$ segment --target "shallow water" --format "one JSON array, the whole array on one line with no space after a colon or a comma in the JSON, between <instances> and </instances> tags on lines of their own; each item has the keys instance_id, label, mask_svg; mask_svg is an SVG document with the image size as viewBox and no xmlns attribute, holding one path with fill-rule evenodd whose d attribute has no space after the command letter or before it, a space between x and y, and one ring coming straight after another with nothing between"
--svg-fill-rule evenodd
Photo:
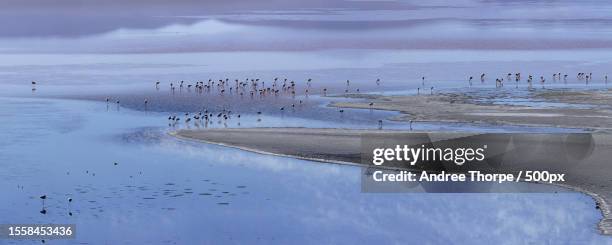
<instances>
[{"instance_id":1,"label":"shallow water","mask_svg":"<svg viewBox=\"0 0 612 245\"><path fill-rule=\"evenodd\" d=\"M0 21L11 24L0 25L0 96L17 97L0 99L0 223L76 223L77 241L46 241L51 244L169 244L418 243L612 243L608 237L599 236L596 225L601 216L592 199L580 193L480 194L360 194L360 168L325 164L256 154L217 146L187 142L170 137L165 133L178 128L215 127L315 127L376 128L378 120L384 119L384 129L406 129L408 125L387 120L398 113L348 109L343 113L326 106L327 99L319 97L325 87L332 94L351 92L396 94L455 91L479 94L489 98L482 102L555 107L568 106L521 99L530 89L525 81L494 90L494 78L503 78L508 72L547 77L544 86L535 83L531 89L565 88L580 89L609 89L604 77L612 63L610 3L606 1L327 1L232 1L231 5L206 1L65 1L0 1ZM184 91L173 96L168 89L170 82L257 78L270 82L275 76L298 82L298 97L258 100L213 96L200 96ZM577 129L501 126L415 122L414 130L448 130L490 132L573 132ZM216 112L225 108L243 116L197 125L193 123L168 126L167 116L198 112L205 107ZM574 76L580 71L595 74L589 85ZM303 97L305 79L313 78L310 98ZM552 73L570 74L567 82L552 81ZM485 81L469 84L468 77L487 73ZM0 241L9 244L37 243L41 241ZM49 196L43 207L49 212L41 215L43 193ZM51 100L48 96L86 100ZM151 101L146 111L142 102L146 97ZM153 87L156 81L162 82L159 91ZM108 105L103 102L106 97L113 99ZM34 91L30 81L37 81ZM120 107L111 102L121 100Z\"/></svg>"},{"instance_id":2,"label":"shallow water","mask_svg":"<svg viewBox=\"0 0 612 245\"><path fill-rule=\"evenodd\" d=\"M379 120L383 120L383 129L426 131L458 131L481 132L581 132L583 129L554 127L499 125L464 123L430 122L421 121L413 122L411 126L407 121L397 121L392 119L402 114L398 112L367 109L337 108L328 106L333 102L356 100L351 98L337 97L327 97L318 95L300 96L282 95L276 96L272 95L262 96L239 95L235 92L221 95L217 92L200 92L184 89L178 92L171 92L150 88L130 93L120 93L112 97L107 97L98 95L67 95L71 98L98 101L104 101L109 98L109 102L104 102L108 111L119 111L123 108L134 109L150 115L155 115L160 122L166 121L172 129L189 128L211 128L220 127L224 128L245 127L298 127L321 128L344 128L377 129L379 125ZM483 91L465 91L482 97L497 95L501 92L494 89L483 89ZM207 110L210 116L210 120L194 120L194 115L205 115ZM181 122L173 123L166 118L170 116L176 116L181 118ZM525 92L507 91L507 96L517 96ZM227 120L220 116L222 112L230 116ZM184 121L188 118L192 119L188 124ZM148 103L144 104L146 98Z\"/></svg>"},{"instance_id":3,"label":"shallow water","mask_svg":"<svg viewBox=\"0 0 612 245\"><path fill-rule=\"evenodd\" d=\"M580 243L611 242L597 233L596 225L601 216L591 198L581 193L497 194L368 194L360 192L360 168L351 166L333 165L256 154L217 146L180 141L167 135L165 122L157 120L157 115L123 109L119 111L107 111L104 103L61 100L2 99L0 110L2 114L0 148L0 190L5 201L0 207L0 223L73 223L77 225L76 241L53 240L52 244L80 242L93 244L234 243L359 243L452 242L539 243L576 242ZM43 205L38 197L45 194L49 197L44 203L47 214L40 214Z\"/></svg>"}]
</instances>

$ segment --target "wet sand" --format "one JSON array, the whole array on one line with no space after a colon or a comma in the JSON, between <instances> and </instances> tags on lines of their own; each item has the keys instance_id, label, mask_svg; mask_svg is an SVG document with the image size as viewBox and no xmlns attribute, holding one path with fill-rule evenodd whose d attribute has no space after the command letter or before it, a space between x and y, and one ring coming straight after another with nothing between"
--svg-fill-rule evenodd
<instances>
[{"instance_id":1,"label":"wet sand","mask_svg":"<svg viewBox=\"0 0 612 245\"><path fill-rule=\"evenodd\" d=\"M330 106L344 108L376 109L380 110L397 111L402 114L390 120L418 122L423 121L448 122L479 123L494 125L512 125L581 128L589 130L610 132L612 128L612 91L608 89L603 90L575 91L558 89L535 91L527 94L524 99L533 101L525 104L504 104L492 102L502 93L450 92L421 95L392 96L365 94L347 94L339 97L359 99L355 101L346 101L331 103ZM557 106L543 107L538 107L538 104L553 103Z\"/></svg>"},{"instance_id":2,"label":"wet sand","mask_svg":"<svg viewBox=\"0 0 612 245\"><path fill-rule=\"evenodd\" d=\"M179 130L171 134L182 139L191 140L227 146L260 153L294 157L302 159L354 165L362 165L360 157L361 151L361 135L365 133L380 134L395 134L406 131L380 130L323 129L301 128L255 128L233 129L184 130ZM610 183L610 175L612 168L608 162L606 152L612 152L612 134L595 134L594 139L596 146L594 154L590 156L578 167L564 168L562 172L567 176L563 186L589 194L596 199L598 205L594 208L600 209L604 217L599 224L599 228L602 233L608 235L612 234L612 218L609 205L612 200L612 187Z\"/></svg>"}]
</instances>

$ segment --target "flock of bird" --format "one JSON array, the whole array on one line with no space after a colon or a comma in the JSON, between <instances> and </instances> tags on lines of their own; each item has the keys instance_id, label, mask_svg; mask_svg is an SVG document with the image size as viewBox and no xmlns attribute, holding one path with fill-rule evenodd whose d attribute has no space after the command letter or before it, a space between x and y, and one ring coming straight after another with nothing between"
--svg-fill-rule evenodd
<instances>
[{"instance_id":1,"label":"flock of bird","mask_svg":"<svg viewBox=\"0 0 612 245\"><path fill-rule=\"evenodd\" d=\"M243 97L247 96L252 99L258 98L290 96L294 99L298 94L298 87L296 81L285 78L281 80L277 77L272 80L266 86L266 82L258 78L254 78L241 80L236 79L231 82L229 78L216 80L209 79L207 83L200 81L193 83L187 83L183 81L169 83L170 91L174 94L177 89L180 91L194 92L202 94L214 94L218 96L236 96ZM188 112L184 113L184 117L176 115L168 115L168 122L169 126L175 126L181 121L189 125L192 121L196 126L203 125L207 125L215 120L219 123L223 123L232 118L240 119L241 115L226 108L215 111L203 107L200 111L192 113ZM304 100L299 99L288 105L279 107L278 111L294 110L304 104ZM313 91L312 78L306 79L302 95L307 98ZM351 89L351 80L346 80L345 84L344 93L348 94L352 92L359 93L361 89L357 88ZM320 89L320 94L326 96L329 90L324 87ZM157 81L154 86L159 91L161 82ZM145 109L149 106L146 98L144 102ZM375 84L380 85L382 80L377 79ZM339 113L344 113L344 109L339 109ZM261 115L263 111L257 111L256 114ZM378 123L382 128L382 119ZM259 117L256 121L262 121ZM119 104L118 99L115 103ZM109 102L109 98L107 98L107 103ZM369 105L373 106L373 102Z\"/></svg>"},{"instance_id":2,"label":"flock of bird","mask_svg":"<svg viewBox=\"0 0 612 245\"><path fill-rule=\"evenodd\" d=\"M512 73L508 73L505 78L496 78L496 87L503 87L505 82L509 82L514 80L517 87L522 80L521 73L517 73L513 74ZM576 81L583 81L588 84L593 78L593 74L591 73L588 74L581 72L576 74ZM553 82L562 81L566 83L569 75L567 74L561 75L563 74L559 72L552 75ZM534 81L533 75L529 74L526 81L530 89L533 85ZM546 78L544 76L540 76L539 81L543 88L546 82ZM484 83L486 74L480 74L480 81ZM607 85L608 79L607 73L604 77L604 81ZM471 75L468 80L471 87L473 78Z\"/></svg>"},{"instance_id":3,"label":"flock of bird","mask_svg":"<svg viewBox=\"0 0 612 245\"><path fill-rule=\"evenodd\" d=\"M230 80L229 78L214 80L209 78L207 82L202 81L190 82L181 81L169 82L169 88L173 95L177 90L180 92L193 92L201 94L212 94L220 96L236 96L243 97L247 96L252 99L259 98L287 96L294 98L299 94L306 97L313 93L312 80L311 78L306 79L304 88L298 91L298 86L295 81L284 78L283 79L276 77L267 83L263 79L255 78L247 78L243 80L238 79ZM168 116L168 122L169 126L175 126L182 121L188 124L191 122L199 124L207 124L217 118L219 123L224 122L234 117L239 119L241 115L225 108L215 112L206 108L202 108L202 110L192 113L186 112L183 117L176 115L172 115ZM495 79L495 86L498 88L503 87L506 83L514 81L517 88L519 83L523 80L521 72L509 73ZM576 81L583 81L587 84L593 80L593 74L581 72L576 74ZM355 93L361 93L360 88L351 88L351 80L346 80L344 89L343 90L344 94ZM552 76L552 82L562 81L567 82L569 74L555 73ZM303 99L286 106L279 107L278 110L282 112L289 108L293 109L304 104ZM426 88L426 76L421 76L422 86L417 88L416 95L421 95L422 88ZM527 75L526 82L530 89L535 82L533 74ZM487 74L483 73L479 75L481 84L486 82ZM320 94L326 96L330 90L323 86L320 90ZM539 76L539 83L543 86L547 82L545 76ZM470 87L473 85L474 75L467 78ZM143 102L145 110L147 110L150 102L147 98ZM434 86L429 86L429 94L434 95ZM161 82L157 81L155 85L156 90L160 90ZM37 82L32 81L32 91L36 90ZM382 82L380 78L375 80L376 86L380 86ZM114 100L118 110L120 106L120 100ZM604 80L607 85L608 80L608 76L604 75ZM111 100L108 96L106 100L108 106L111 102ZM379 128L382 128L382 120L379 120ZM344 109L340 108L339 113L344 113ZM369 103L372 109L375 103ZM256 111L258 115L263 113L260 111Z\"/></svg>"},{"instance_id":4,"label":"flock of bird","mask_svg":"<svg viewBox=\"0 0 612 245\"><path fill-rule=\"evenodd\" d=\"M200 81L190 83L185 81L171 82L169 84L170 91L175 94L175 90L193 92L204 94L215 94L219 96L237 96L242 97L247 96L251 98L264 98L270 96L290 96L295 98L298 94L307 97L313 93L313 79L310 78L306 79L304 88L302 89L303 93L298 93L298 85L294 80L290 80L286 78L280 79L276 77L266 84L264 80L257 78L248 78L243 80L235 79L233 81L228 78L216 80L210 79L206 82ZM215 112L206 108L201 108L203 109L194 113L186 112L183 117L176 115L172 115L168 116L168 121L170 126L174 126L181 121L187 123L207 124L215 119L224 122L233 117L240 119L241 115L225 108ZM496 87L503 87L506 82L513 81L518 85L523 79L522 75L519 71L518 73L508 73L501 77L495 78L495 83ZM593 74L580 72L576 74L576 81L584 81L588 84L593 78ZM361 93L360 88L352 88L350 79L344 82L345 86L343 90L344 94L355 93ZM421 76L422 86L417 88L417 96L422 94L422 88L428 87L430 96L434 94L434 86L426 86L426 76ZM554 73L552 77L553 82L560 81L567 82L569 74ZM304 101L300 101L286 106L282 106L277 109L282 112L287 109L302 105ZM534 76L530 74L527 77L526 82L530 89L534 83ZM326 87L322 87L319 94L326 96L330 90ZM479 75L481 84L486 82L487 74L483 73ZM544 87L546 80L545 76L540 76L539 83ZM468 81L470 88L473 84L474 76L469 76ZM156 81L155 88L159 90L162 82ZM376 86L380 86L382 82L380 78L375 80ZM382 120L378 120L378 128L382 129ZM149 101L145 98L144 103L145 109L147 108ZM606 74L604 77L605 83L609 82ZM344 113L344 109L339 108L338 113ZM373 102L368 104L371 108L375 105ZM258 115L262 114L261 110L257 112ZM119 104L118 99L115 103Z\"/></svg>"}]
</instances>

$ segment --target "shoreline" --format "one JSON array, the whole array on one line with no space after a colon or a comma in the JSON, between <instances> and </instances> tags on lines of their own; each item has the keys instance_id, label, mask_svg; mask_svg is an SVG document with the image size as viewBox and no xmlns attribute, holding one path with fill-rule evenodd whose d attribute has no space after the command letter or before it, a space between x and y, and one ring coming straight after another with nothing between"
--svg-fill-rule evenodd
<instances>
[{"instance_id":1,"label":"shoreline","mask_svg":"<svg viewBox=\"0 0 612 245\"><path fill-rule=\"evenodd\" d=\"M299 128L248 128L242 129L229 128L225 129L181 130L168 133L177 139L229 147L261 154L293 158L324 163L338 164L361 167L367 166L360 162L339 160L325 157L325 152L329 152L326 146L338 139L356 141L359 145L358 134L376 132L383 133L404 133L408 131L384 130L329 129ZM612 235L612 220L609 203L612 196L605 196L607 186L604 186L603 180L594 176L582 176L578 175L564 183L529 182L533 183L555 185L588 195L595 201L596 207L603 216L596 226L602 235ZM322 142L312 139L322 139L327 139L328 144L318 144L321 152L314 152L312 147L317 144L308 143L304 148L299 148L303 142ZM354 155L360 153L361 147L351 146L343 146L346 151L355 151ZM277 132L276 136L267 136L271 132ZM389 167L382 168L396 170L399 168ZM243 139L256 139L244 142ZM602 171L595 167L595 171Z\"/></svg>"}]
</instances>

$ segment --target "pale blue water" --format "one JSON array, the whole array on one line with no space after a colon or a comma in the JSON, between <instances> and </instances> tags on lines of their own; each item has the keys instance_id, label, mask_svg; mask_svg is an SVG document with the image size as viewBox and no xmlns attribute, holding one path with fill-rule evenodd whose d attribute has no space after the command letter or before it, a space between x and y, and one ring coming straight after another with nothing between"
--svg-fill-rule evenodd
<instances>
[{"instance_id":1,"label":"pale blue water","mask_svg":"<svg viewBox=\"0 0 612 245\"><path fill-rule=\"evenodd\" d=\"M156 113L135 112L127 109L107 111L104 103L95 102L4 98L1 103L0 176L3 203L0 207L0 223L75 223L78 230L76 240L46 242L53 244L87 243L92 244L185 244L254 243L258 244L317 243L397 243L416 242L449 243L610 243L609 238L597 234L596 225L601 216L591 198L581 193L497 194L368 194L360 192L360 171L359 167L324 164L256 154L217 146L180 141L165 134L166 126ZM275 119L278 126L299 124L301 119ZM48 195L46 203L47 214L41 214L42 204L37 196ZM4 241L9 244L40 243L40 241Z\"/></svg>"},{"instance_id":2,"label":"pale blue water","mask_svg":"<svg viewBox=\"0 0 612 245\"><path fill-rule=\"evenodd\" d=\"M612 243L609 238L598 235L596 225L601 216L592 199L580 193L532 194L360 194L360 169L254 154L222 147L179 141L164 134L173 128L198 127L193 124L167 127L167 115L198 111L204 106L218 110L229 106L243 118L211 123L207 127L260 127L283 126L375 128L382 118L386 129L406 129L408 125L387 120L398 113L347 109L342 115L317 96L325 88L332 94L344 93L346 79L351 80L350 92L397 94L414 94L417 89L427 92L433 86L436 92L460 91L493 97L485 102L547 107L569 106L522 99L527 91L553 88L608 89L604 76L611 72L612 56L610 1L342 1L246 1L217 2L184 0L171 1L31 1L0 1L0 23L0 44L0 96L0 112L0 223L76 223L79 234L76 241L46 241L51 244L194 244L393 243L539 243ZM281 113L277 108L297 102L291 99L253 101L218 96L170 95L169 82L256 78L269 81L277 76L298 82L298 97L305 105ZM415 122L414 130L453 130L487 132L572 132L576 129L455 124ZM517 84L508 81L503 89L493 89L495 78L503 78L508 73L522 72L524 80ZM527 74L548 79L544 86L536 82L530 89L525 82ZM312 78L311 99L303 98L304 80ZM40 214L41 204L37 197L47 193L47 215ZM594 73L590 84L575 78L578 72ZM106 96L123 101L120 109L102 102ZM570 74L567 82L552 81L552 73ZM77 98L89 101L50 100L46 97ZM152 103L145 114L142 102L146 97ZM37 241L0 241L0 243L41 243ZM157 80L162 83L159 92L152 87ZM485 83L478 80L480 73L487 73ZM37 81L36 90L32 92L31 81ZM66 201L69 196L76 200L69 206ZM468 82L470 75L475 78L471 87Z\"/></svg>"}]
</instances>

